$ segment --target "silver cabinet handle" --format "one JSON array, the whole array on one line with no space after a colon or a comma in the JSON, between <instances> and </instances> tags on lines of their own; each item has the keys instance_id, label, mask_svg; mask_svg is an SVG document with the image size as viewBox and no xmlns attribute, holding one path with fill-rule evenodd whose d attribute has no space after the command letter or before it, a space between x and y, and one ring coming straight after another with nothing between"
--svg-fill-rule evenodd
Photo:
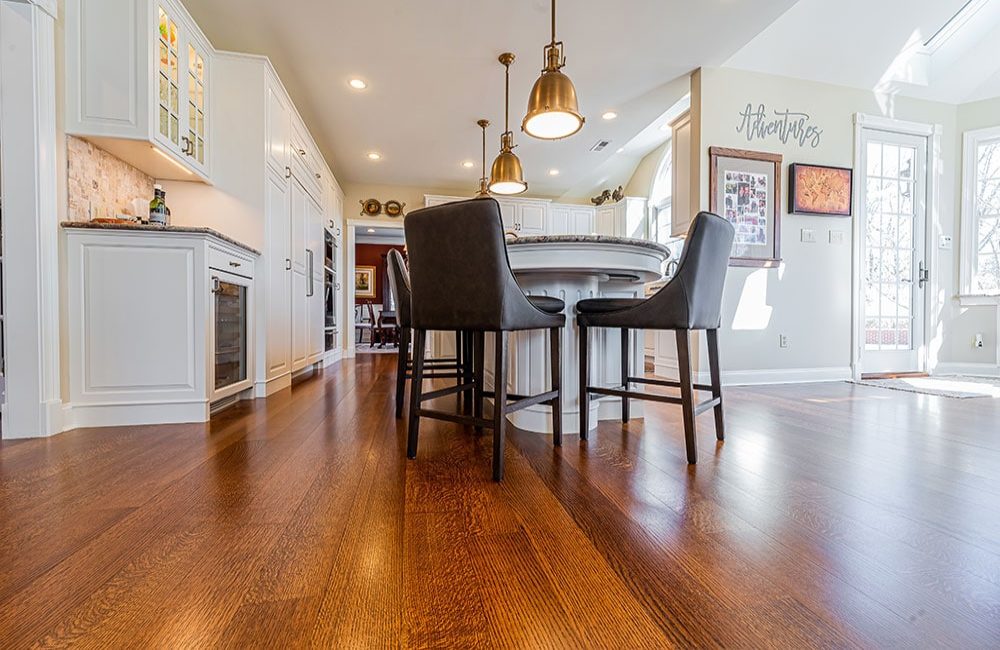
<instances>
[{"instance_id":1,"label":"silver cabinet handle","mask_svg":"<svg viewBox=\"0 0 1000 650\"><path fill-rule=\"evenodd\" d=\"M291 270L292 267L290 258L286 258L286 261L285 270Z\"/></svg>"},{"instance_id":2,"label":"silver cabinet handle","mask_svg":"<svg viewBox=\"0 0 1000 650\"><path fill-rule=\"evenodd\" d=\"M230 261L229 264L231 267L236 268L237 268L241 266L241 263L233 261Z\"/></svg>"},{"instance_id":3,"label":"silver cabinet handle","mask_svg":"<svg viewBox=\"0 0 1000 650\"><path fill-rule=\"evenodd\" d=\"M291 178L291 171L290 167L286 166L285 171L285 178L287 179Z\"/></svg>"},{"instance_id":4,"label":"silver cabinet handle","mask_svg":"<svg viewBox=\"0 0 1000 650\"><path fill-rule=\"evenodd\" d=\"M315 294L314 287L314 278L313 273L314 261L314 255L312 249L307 249L306 253L308 257L308 276L307 297L311 297Z\"/></svg>"},{"instance_id":5,"label":"silver cabinet handle","mask_svg":"<svg viewBox=\"0 0 1000 650\"><path fill-rule=\"evenodd\" d=\"M341 289L341 285L338 281L335 286L337 290L339 290Z\"/></svg>"},{"instance_id":6,"label":"silver cabinet handle","mask_svg":"<svg viewBox=\"0 0 1000 650\"><path fill-rule=\"evenodd\" d=\"M929 268L925 266L925 262L921 261L918 268L918 286L922 289L929 280Z\"/></svg>"},{"instance_id":7,"label":"silver cabinet handle","mask_svg":"<svg viewBox=\"0 0 1000 650\"><path fill-rule=\"evenodd\" d=\"M303 149L298 149L298 153L300 156L304 156L306 155L306 151Z\"/></svg>"},{"instance_id":8,"label":"silver cabinet handle","mask_svg":"<svg viewBox=\"0 0 1000 650\"><path fill-rule=\"evenodd\" d=\"M221 291L221 285L219 277L212 277L212 287L211 291L214 295Z\"/></svg>"}]
</instances>

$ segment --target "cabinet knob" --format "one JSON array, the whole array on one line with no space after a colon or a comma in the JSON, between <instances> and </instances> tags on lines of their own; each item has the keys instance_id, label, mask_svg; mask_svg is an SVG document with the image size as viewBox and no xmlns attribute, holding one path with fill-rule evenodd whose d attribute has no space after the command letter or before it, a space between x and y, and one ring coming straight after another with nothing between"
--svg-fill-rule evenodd
<instances>
[{"instance_id":1,"label":"cabinet knob","mask_svg":"<svg viewBox=\"0 0 1000 650\"><path fill-rule=\"evenodd\" d=\"M317 173L316 172L315 176L317 179L321 179L321 174Z\"/></svg>"}]
</instances>

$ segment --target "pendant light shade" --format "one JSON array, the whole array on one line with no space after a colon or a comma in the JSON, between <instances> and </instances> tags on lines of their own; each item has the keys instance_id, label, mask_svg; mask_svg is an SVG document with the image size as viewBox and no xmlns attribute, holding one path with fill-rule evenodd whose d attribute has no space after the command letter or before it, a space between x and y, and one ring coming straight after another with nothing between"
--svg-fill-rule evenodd
<instances>
[{"instance_id":1,"label":"pendant light shade","mask_svg":"<svg viewBox=\"0 0 1000 650\"><path fill-rule=\"evenodd\" d=\"M560 69L566 64L563 52L563 43L556 40L555 20L556 2L552 0L551 21L551 43L544 48L545 65L529 96L527 112L522 123L522 130L529 135L540 139L553 140L568 137L576 133L583 127L585 119L580 113L574 84Z\"/></svg>"},{"instance_id":2,"label":"pendant light shade","mask_svg":"<svg viewBox=\"0 0 1000 650\"><path fill-rule=\"evenodd\" d=\"M475 198L490 198L489 183L489 178L486 173L486 130L490 123L487 119L479 119L476 124L482 129L482 167L481 176L479 180L479 188L476 194Z\"/></svg>"},{"instance_id":3,"label":"pendant light shade","mask_svg":"<svg viewBox=\"0 0 1000 650\"><path fill-rule=\"evenodd\" d=\"M521 162L513 152L513 134L509 129L509 67L516 57L511 53L502 53L499 58L500 63L505 66L505 131L501 136L501 151L492 164L489 191L495 194L508 195L521 194L527 190L527 184L524 180Z\"/></svg>"}]
</instances>

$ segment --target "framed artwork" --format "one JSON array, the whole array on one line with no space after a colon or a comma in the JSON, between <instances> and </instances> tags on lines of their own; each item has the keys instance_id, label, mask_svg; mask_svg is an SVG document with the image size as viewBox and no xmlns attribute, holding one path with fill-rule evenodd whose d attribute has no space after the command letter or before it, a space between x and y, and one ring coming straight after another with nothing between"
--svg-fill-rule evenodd
<instances>
[{"instance_id":1,"label":"framed artwork","mask_svg":"<svg viewBox=\"0 0 1000 650\"><path fill-rule=\"evenodd\" d=\"M853 170L849 168L802 164L795 163L789 166L790 181L789 186L789 213L838 216L852 216Z\"/></svg>"},{"instance_id":2,"label":"framed artwork","mask_svg":"<svg viewBox=\"0 0 1000 650\"><path fill-rule=\"evenodd\" d=\"M730 266L763 267L777 266L780 262L780 220L781 212L779 202L781 183L782 155L719 147L710 147L710 211L729 220L735 228L735 236L730 261Z\"/></svg>"},{"instance_id":3,"label":"framed artwork","mask_svg":"<svg viewBox=\"0 0 1000 650\"><path fill-rule=\"evenodd\" d=\"M376 267L372 266L357 266L355 272L355 294L357 298L376 298Z\"/></svg>"}]
</instances>

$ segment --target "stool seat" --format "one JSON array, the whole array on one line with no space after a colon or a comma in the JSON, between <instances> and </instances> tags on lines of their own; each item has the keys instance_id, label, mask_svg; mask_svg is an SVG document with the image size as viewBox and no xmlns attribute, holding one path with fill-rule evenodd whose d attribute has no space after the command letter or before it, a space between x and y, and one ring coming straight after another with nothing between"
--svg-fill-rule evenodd
<instances>
[{"instance_id":1,"label":"stool seat","mask_svg":"<svg viewBox=\"0 0 1000 650\"><path fill-rule=\"evenodd\" d=\"M636 307L646 302L645 299L615 298L593 298L579 301L576 306L578 313L585 314L607 314Z\"/></svg>"},{"instance_id":2,"label":"stool seat","mask_svg":"<svg viewBox=\"0 0 1000 650\"><path fill-rule=\"evenodd\" d=\"M528 300L533 306L549 314L557 314L562 312L565 308L565 303L563 300L549 296L538 295L538 296L528 295Z\"/></svg>"}]
</instances>

